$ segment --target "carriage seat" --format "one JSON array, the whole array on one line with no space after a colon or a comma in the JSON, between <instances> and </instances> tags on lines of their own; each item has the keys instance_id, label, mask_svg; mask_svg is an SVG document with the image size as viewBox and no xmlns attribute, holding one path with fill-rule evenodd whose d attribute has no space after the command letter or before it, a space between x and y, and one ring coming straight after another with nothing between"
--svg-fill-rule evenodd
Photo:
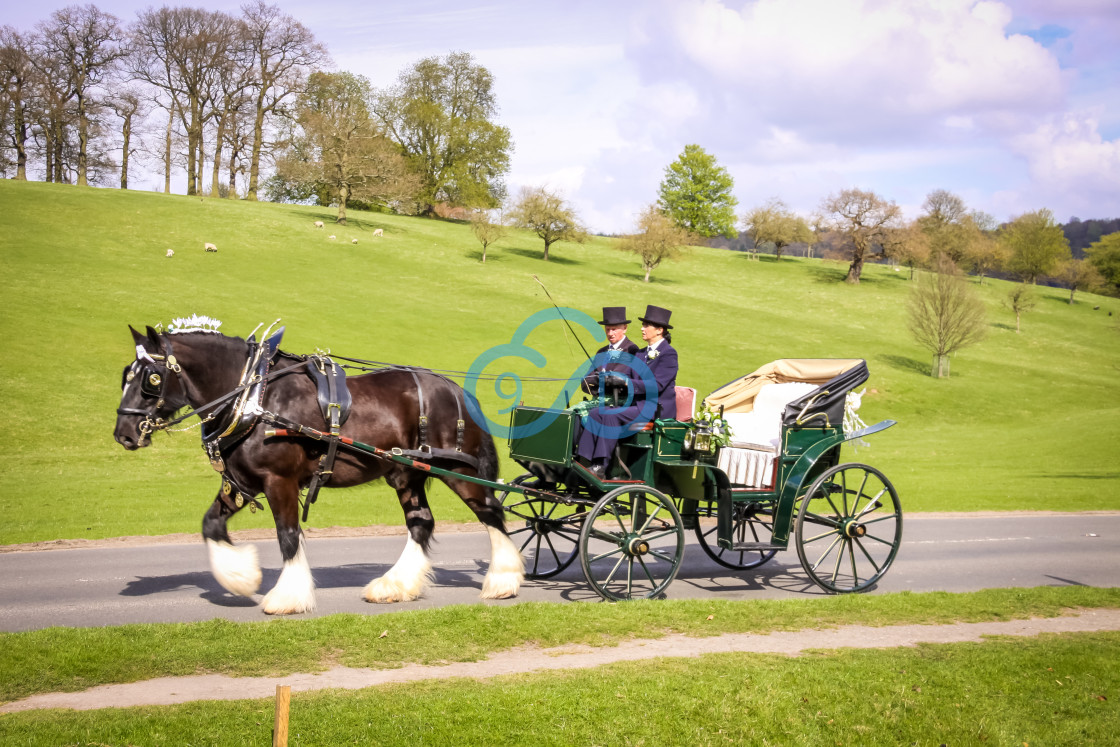
<instances>
[{"instance_id":1,"label":"carriage seat","mask_svg":"<svg viewBox=\"0 0 1120 747\"><path fill-rule=\"evenodd\" d=\"M724 412L730 431L730 445L720 450L718 465L728 476L732 483L758 488L770 487L772 483L774 460L781 452L781 436L782 414L787 404L818 388L815 384L797 382L767 384L759 390L753 401L753 409L747 412Z\"/></svg>"},{"instance_id":2,"label":"carriage seat","mask_svg":"<svg viewBox=\"0 0 1120 747\"><path fill-rule=\"evenodd\" d=\"M675 387L676 407L676 420L683 422L688 422L692 420L695 412L696 388L677 386Z\"/></svg>"}]
</instances>

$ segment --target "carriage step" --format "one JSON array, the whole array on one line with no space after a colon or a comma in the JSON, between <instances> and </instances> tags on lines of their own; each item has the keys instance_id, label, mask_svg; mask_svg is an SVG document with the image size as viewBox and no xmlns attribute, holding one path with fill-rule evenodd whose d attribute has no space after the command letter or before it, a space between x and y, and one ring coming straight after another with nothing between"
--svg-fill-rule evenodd
<instances>
[{"instance_id":1,"label":"carriage step","mask_svg":"<svg viewBox=\"0 0 1120 747\"><path fill-rule=\"evenodd\" d=\"M733 544L729 551L779 550L784 549L784 547L770 543L762 542L752 542L750 543L743 543Z\"/></svg>"}]
</instances>

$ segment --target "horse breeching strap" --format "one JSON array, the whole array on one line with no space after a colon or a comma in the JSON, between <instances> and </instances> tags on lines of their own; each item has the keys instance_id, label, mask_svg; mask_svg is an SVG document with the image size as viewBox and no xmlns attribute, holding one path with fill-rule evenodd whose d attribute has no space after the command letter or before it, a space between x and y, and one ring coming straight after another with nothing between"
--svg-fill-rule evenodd
<instances>
[{"instance_id":1,"label":"horse breeching strap","mask_svg":"<svg viewBox=\"0 0 1120 747\"><path fill-rule=\"evenodd\" d=\"M327 450L320 458L318 468L312 476L304 502L302 521L307 522L311 505L316 502L319 489L331 478L340 438L340 428L349 415L352 400L345 383L345 374L341 367L327 356L315 356L307 364L308 371L317 386L319 404L329 429L327 436L328 445Z\"/></svg>"}]
</instances>

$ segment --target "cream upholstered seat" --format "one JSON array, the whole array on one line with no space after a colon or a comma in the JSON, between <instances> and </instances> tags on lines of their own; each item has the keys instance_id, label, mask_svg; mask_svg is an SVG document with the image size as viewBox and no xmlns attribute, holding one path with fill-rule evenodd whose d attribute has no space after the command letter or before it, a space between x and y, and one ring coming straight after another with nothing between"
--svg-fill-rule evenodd
<instances>
[{"instance_id":1,"label":"cream upholstered seat","mask_svg":"<svg viewBox=\"0 0 1120 747\"><path fill-rule=\"evenodd\" d=\"M773 477L773 463L781 448L781 435L782 413L786 405L817 388L815 384L800 382L768 384L760 388L754 399L752 411L724 414L730 429L730 445L720 451L719 464L732 483L761 488L771 486Z\"/></svg>"}]
</instances>

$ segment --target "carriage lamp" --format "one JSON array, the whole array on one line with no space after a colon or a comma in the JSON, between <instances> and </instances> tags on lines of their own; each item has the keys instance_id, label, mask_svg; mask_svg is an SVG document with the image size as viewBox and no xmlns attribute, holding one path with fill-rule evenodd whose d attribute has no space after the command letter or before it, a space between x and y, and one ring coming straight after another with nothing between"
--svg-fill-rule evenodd
<instances>
[{"instance_id":1,"label":"carriage lamp","mask_svg":"<svg viewBox=\"0 0 1120 747\"><path fill-rule=\"evenodd\" d=\"M721 445L726 445L729 440L726 422L722 416L722 406L718 412L711 409L705 404L697 416L692 427L685 435L683 446L685 454L690 452L699 457L713 456Z\"/></svg>"}]
</instances>

